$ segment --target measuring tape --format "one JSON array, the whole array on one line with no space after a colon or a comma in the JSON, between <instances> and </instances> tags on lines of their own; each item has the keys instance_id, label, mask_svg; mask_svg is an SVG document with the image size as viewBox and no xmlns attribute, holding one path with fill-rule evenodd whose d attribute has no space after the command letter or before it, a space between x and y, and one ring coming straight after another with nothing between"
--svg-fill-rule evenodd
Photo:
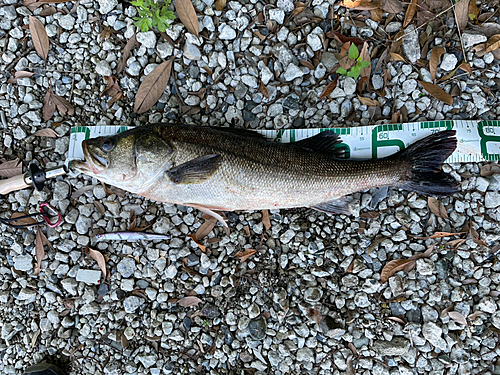
<instances>
[{"instance_id":1,"label":"measuring tape","mask_svg":"<svg viewBox=\"0 0 500 375\"><path fill-rule=\"evenodd\" d=\"M347 146L347 157L354 159L371 159L385 157L404 149L416 141L436 132L452 129L456 130L457 144L457 150L445 161L449 163L461 163L500 160L500 121L478 121L448 120L446 121L438 121L366 126L347 128L284 129L280 130L255 130L271 140L284 143L294 142L310 137L327 130L332 130L340 136L343 146ZM81 145L82 141L91 138L114 135L132 128L127 126L104 125L106 126L84 126L72 127L71 132L67 162L76 159L83 159L84 157Z\"/></svg>"}]
</instances>

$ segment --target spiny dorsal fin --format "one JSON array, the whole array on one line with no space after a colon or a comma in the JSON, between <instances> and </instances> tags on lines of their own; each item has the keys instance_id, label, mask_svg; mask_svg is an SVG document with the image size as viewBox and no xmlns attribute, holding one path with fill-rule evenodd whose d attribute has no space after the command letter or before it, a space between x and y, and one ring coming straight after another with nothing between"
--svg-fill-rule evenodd
<instances>
[{"instance_id":1,"label":"spiny dorsal fin","mask_svg":"<svg viewBox=\"0 0 500 375\"><path fill-rule=\"evenodd\" d=\"M191 160L176 167L169 169L166 173L169 178L175 183L180 184L186 184L199 183L204 181L211 177L219 165L220 161L220 155L206 155Z\"/></svg>"},{"instance_id":2,"label":"spiny dorsal fin","mask_svg":"<svg viewBox=\"0 0 500 375\"><path fill-rule=\"evenodd\" d=\"M294 146L313 151L322 153L326 153L338 158L342 158L345 157L345 147L339 146L342 142L340 136L330 129L313 136L293 143Z\"/></svg>"},{"instance_id":3,"label":"spiny dorsal fin","mask_svg":"<svg viewBox=\"0 0 500 375\"><path fill-rule=\"evenodd\" d=\"M268 139L263 135L255 131L245 129L241 128L218 127L210 127L210 129L216 129L216 130L230 133L236 135L264 140Z\"/></svg>"}]
</instances>

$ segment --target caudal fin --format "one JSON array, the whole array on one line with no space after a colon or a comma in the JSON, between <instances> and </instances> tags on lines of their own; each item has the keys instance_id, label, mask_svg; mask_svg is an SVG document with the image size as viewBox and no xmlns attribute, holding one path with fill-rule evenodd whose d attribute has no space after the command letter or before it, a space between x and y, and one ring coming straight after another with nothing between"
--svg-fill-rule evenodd
<instances>
[{"instance_id":1,"label":"caudal fin","mask_svg":"<svg viewBox=\"0 0 500 375\"><path fill-rule=\"evenodd\" d=\"M402 181L400 187L404 189L430 195L451 195L458 191L458 182L441 170L442 165L447 158L453 153L457 146L457 141L455 137L456 130L445 130L431 135L414 143L404 150L394 156L401 158L409 162L410 168L407 178Z\"/></svg>"}]
</instances>

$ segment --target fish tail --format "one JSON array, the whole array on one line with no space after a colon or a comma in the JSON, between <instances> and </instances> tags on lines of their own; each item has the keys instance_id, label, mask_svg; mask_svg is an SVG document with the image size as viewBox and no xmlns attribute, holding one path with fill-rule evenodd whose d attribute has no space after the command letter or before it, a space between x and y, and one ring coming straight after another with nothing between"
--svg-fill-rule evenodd
<instances>
[{"instance_id":1,"label":"fish tail","mask_svg":"<svg viewBox=\"0 0 500 375\"><path fill-rule=\"evenodd\" d=\"M458 184L455 179L442 171L442 165L447 158L453 153L457 146L457 141L455 137L456 130L445 130L431 135L414 143L404 150L398 153L398 157L409 162L410 168L401 182L400 188L429 195L451 195L458 192Z\"/></svg>"}]
</instances>

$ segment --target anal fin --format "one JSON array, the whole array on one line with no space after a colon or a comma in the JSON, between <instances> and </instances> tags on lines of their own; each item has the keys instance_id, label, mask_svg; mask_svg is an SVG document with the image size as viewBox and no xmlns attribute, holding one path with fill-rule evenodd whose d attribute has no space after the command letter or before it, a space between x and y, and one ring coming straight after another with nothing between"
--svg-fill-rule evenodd
<instances>
[{"instance_id":1,"label":"anal fin","mask_svg":"<svg viewBox=\"0 0 500 375\"><path fill-rule=\"evenodd\" d=\"M314 206L309 207L311 208L326 213L337 214L352 215L352 212L349 206L351 199L346 197L345 197L334 200L325 202Z\"/></svg>"}]
</instances>

